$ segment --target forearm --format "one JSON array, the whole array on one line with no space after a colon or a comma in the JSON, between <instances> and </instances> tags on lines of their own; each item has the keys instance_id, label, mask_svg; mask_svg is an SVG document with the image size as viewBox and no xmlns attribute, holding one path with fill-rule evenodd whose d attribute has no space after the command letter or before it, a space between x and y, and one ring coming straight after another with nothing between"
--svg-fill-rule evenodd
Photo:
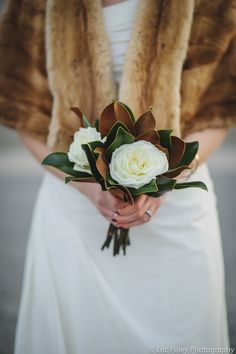
<instances>
[{"instance_id":1,"label":"forearm","mask_svg":"<svg viewBox=\"0 0 236 354\"><path fill-rule=\"evenodd\" d=\"M31 153L38 162L41 163L41 162L50 152L49 148L43 143L39 141L38 141L26 133L20 132L19 135L22 142ZM62 180L66 177L66 174L60 171L53 167L42 165L45 169L54 175ZM82 192L83 192L83 188L82 183L74 182L70 182L71 185ZM87 183L84 184L87 185Z\"/></svg>"},{"instance_id":2,"label":"forearm","mask_svg":"<svg viewBox=\"0 0 236 354\"><path fill-rule=\"evenodd\" d=\"M183 137L183 140L187 142L194 141L199 141L199 148L198 152L199 156L199 164L200 164L207 161L210 156L214 151L218 149L223 142L227 134L227 129L222 128L218 128L214 129L208 129L201 131L194 132Z\"/></svg>"}]
</instances>

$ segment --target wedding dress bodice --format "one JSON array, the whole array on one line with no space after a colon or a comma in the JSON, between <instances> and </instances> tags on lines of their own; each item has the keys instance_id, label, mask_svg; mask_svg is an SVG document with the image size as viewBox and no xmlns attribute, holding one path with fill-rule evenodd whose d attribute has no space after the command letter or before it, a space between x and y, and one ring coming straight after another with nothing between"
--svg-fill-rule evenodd
<instances>
[{"instance_id":1,"label":"wedding dress bodice","mask_svg":"<svg viewBox=\"0 0 236 354\"><path fill-rule=\"evenodd\" d=\"M128 0L103 7L104 20L105 26L108 36L111 47L111 51L113 66L113 73L115 81L119 83L121 78L123 66L125 55L127 51L130 37L136 13L137 7L139 0Z\"/></svg>"}]
</instances>

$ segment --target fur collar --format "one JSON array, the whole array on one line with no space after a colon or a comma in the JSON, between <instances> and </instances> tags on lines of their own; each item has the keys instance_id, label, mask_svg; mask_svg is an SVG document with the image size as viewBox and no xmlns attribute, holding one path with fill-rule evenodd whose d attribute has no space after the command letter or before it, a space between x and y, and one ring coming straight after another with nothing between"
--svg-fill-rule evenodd
<instances>
[{"instance_id":1,"label":"fur collar","mask_svg":"<svg viewBox=\"0 0 236 354\"><path fill-rule=\"evenodd\" d=\"M117 91L112 75L112 65L110 49L107 35L105 31L101 4L99 0L88 0L84 2L69 0L65 4L64 0L48 0L47 5L46 39L47 47L47 65L51 90L54 96L61 99L54 103L52 118L52 127L49 142L50 146L56 145L56 138L55 131L62 128L67 131L75 117L69 111L69 105L79 105L89 117L94 118L100 115L102 110L112 99L117 98L129 104L137 116L152 106L154 114L157 118L159 128L167 126L174 129L176 134L180 136L180 96L181 74L183 65L186 55L194 11L194 0L186 0L164 1L148 0L140 1L130 40L122 77L119 89ZM65 93L62 104L61 92Z\"/></svg>"}]
</instances>

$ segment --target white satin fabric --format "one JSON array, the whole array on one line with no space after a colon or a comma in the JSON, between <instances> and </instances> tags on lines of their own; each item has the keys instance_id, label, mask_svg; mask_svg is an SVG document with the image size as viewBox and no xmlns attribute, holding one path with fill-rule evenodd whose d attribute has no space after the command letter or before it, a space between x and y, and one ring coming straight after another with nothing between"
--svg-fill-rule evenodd
<instances>
[{"instance_id":1,"label":"white satin fabric","mask_svg":"<svg viewBox=\"0 0 236 354\"><path fill-rule=\"evenodd\" d=\"M100 250L106 234L108 223L85 196L50 173L45 172L35 207L27 252L22 296L17 328L15 354L140 354L156 352L158 348L183 347L224 347L229 345L224 287L224 272L220 234L217 213L216 199L211 178L206 163L196 171L190 180L202 180L208 185L209 192L194 188L174 191L168 194L165 201L148 223L131 229L131 244L127 249L127 255L112 256L112 249Z\"/></svg>"}]
</instances>

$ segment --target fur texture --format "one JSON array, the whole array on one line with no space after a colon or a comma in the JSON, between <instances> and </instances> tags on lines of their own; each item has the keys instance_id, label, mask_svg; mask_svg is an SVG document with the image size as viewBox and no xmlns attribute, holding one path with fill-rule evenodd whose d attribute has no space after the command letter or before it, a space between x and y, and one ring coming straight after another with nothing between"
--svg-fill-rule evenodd
<instances>
[{"instance_id":1,"label":"fur texture","mask_svg":"<svg viewBox=\"0 0 236 354\"><path fill-rule=\"evenodd\" d=\"M67 151L74 132L79 128L79 123L74 113L70 111L70 106L79 106L92 121L101 114L103 108L114 99L119 99L127 103L138 116L152 106L158 129L172 128L177 135L182 136L190 132L211 127L229 127L236 124L236 0L141 0L139 6L125 61L120 87L116 88L112 73L112 64L110 47L104 25L100 0L8 0L1 18L0 27L0 123L16 129L29 132L39 139L46 142L52 151Z\"/></svg>"}]
</instances>

